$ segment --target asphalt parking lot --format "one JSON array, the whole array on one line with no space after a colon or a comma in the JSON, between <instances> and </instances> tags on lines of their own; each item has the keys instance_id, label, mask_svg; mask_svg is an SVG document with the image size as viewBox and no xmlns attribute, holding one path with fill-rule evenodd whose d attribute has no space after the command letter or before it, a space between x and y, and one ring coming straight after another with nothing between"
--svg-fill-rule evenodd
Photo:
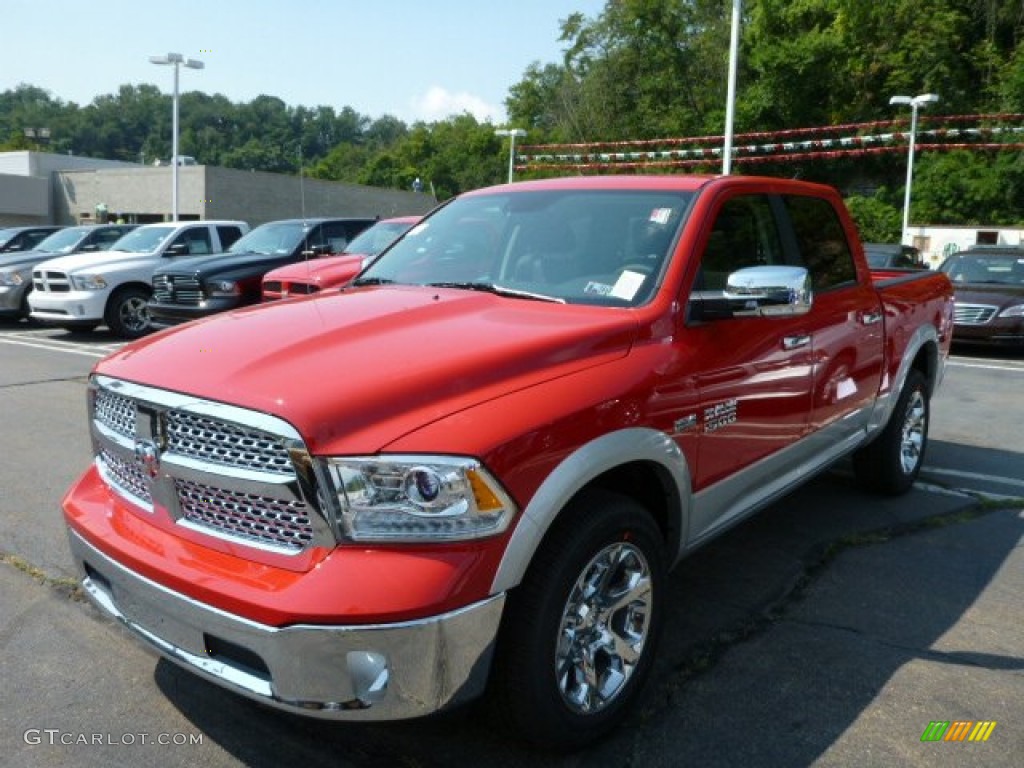
<instances>
[{"instance_id":1,"label":"asphalt parking lot","mask_svg":"<svg viewBox=\"0 0 1024 768\"><path fill-rule=\"evenodd\" d=\"M920 485L902 499L880 499L858 491L842 465L684 561L671 578L672 606L652 686L627 725L593 748L571 756L540 755L504 738L482 702L442 717L408 723L357 725L308 720L272 711L220 690L149 654L76 595L59 509L60 496L89 460L84 405L84 379L92 363L117 344L100 332L86 337L9 324L0 328L0 405L7 441L0 466L0 673L4 682L0 712L0 765L29 766L429 766L482 763L491 766L1017 766L1024 746L1024 628L1021 621L1024 586L1024 401L1024 357L957 350L943 389L933 405L932 439ZM986 741L921 741L931 722L995 723Z\"/></svg>"}]
</instances>

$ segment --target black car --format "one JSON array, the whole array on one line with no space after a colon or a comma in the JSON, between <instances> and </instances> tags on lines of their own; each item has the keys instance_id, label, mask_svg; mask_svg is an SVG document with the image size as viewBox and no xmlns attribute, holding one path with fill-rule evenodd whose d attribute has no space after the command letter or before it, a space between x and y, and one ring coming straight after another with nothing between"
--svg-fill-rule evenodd
<instances>
[{"instance_id":1,"label":"black car","mask_svg":"<svg viewBox=\"0 0 1024 768\"><path fill-rule=\"evenodd\" d=\"M153 291L148 307L151 325L159 329L260 301L263 275L273 269L308 258L341 253L353 238L378 220L374 218L319 218L274 221L259 226L240 239L225 253L218 256L183 259L155 272L152 279Z\"/></svg>"},{"instance_id":2,"label":"black car","mask_svg":"<svg viewBox=\"0 0 1024 768\"><path fill-rule=\"evenodd\" d=\"M891 268L910 269L926 269L919 250L915 247L906 245L881 243L865 243L863 247L869 266L873 269L887 269Z\"/></svg>"},{"instance_id":3,"label":"black car","mask_svg":"<svg viewBox=\"0 0 1024 768\"><path fill-rule=\"evenodd\" d=\"M948 275L954 286L955 308L954 341L996 345L1013 345L1024 348L1024 248L976 246L949 257L938 269Z\"/></svg>"}]
</instances>

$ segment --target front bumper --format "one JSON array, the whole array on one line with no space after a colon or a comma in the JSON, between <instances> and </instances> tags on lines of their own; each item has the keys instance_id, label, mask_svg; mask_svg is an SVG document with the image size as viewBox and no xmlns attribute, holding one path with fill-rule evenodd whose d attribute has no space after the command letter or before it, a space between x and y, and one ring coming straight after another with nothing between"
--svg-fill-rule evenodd
<instances>
[{"instance_id":1,"label":"front bumper","mask_svg":"<svg viewBox=\"0 0 1024 768\"><path fill-rule=\"evenodd\" d=\"M15 286L0 286L0 316L18 316L21 314L23 299L31 282Z\"/></svg>"},{"instance_id":2,"label":"front bumper","mask_svg":"<svg viewBox=\"0 0 1024 768\"><path fill-rule=\"evenodd\" d=\"M35 289L28 295L32 318L45 322L60 324L71 324L77 322L102 322L109 290L102 292L73 291L67 292L44 292Z\"/></svg>"},{"instance_id":3,"label":"front bumper","mask_svg":"<svg viewBox=\"0 0 1024 768\"><path fill-rule=\"evenodd\" d=\"M985 324L955 324L953 334L953 341L971 344L983 344L997 346L1024 346L1024 321L1020 318L999 318Z\"/></svg>"},{"instance_id":4,"label":"front bumper","mask_svg":"<svg viewBox=\"0 0 1024 768\"><path fill-rule=\"evenodd\" d=\"M151 324L154 328L166 328L206 317L243 306L244 302L240 298L232 297L217 297L203 300L199 305L192 305L172 304L150 301L147 306Z\"/></svg>"},{"instance_id":5,"label":"front bumper","mask_svg":"<svg viewBox=\"0 0 1024 768\"><path fill-rule=\"evenodd\" d=\"M302 715L341 720L394 720L423 716L472 699L484 690L504 602L504 593L445 614L403 623L370 625L317 625L267 626L211 607L158 584L113 561L69 528L71 551L87 594L102 611L121 622L154 651L205 678L257 701Z\"/></svg>"}]
</instances>

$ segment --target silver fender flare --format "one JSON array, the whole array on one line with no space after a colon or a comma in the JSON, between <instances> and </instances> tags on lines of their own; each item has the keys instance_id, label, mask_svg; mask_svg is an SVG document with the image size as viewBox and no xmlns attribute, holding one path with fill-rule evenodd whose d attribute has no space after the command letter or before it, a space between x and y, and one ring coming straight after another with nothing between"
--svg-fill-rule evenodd
<instances>
[{"instance_id":1,"label":"silver fender flare","mask_svg":"<svg viewBox=\"0 0 1024 768\"><path fill-rule=\"evenodd\" d=\"M934 369L932 378L928 382L929 389L932 394L942 381L944 373L944 361L937 351L939 347L939 336L935 326L923 325L917 329L907 343L906 351L891 386L885 394L878 397L867 427L868 439L886 427L896 403L903 388L910 370L921 349L930 343L935 345Z\"/></svg>"},{"instance_id":2,"label":"silver fender flare","mask_svg":"<svg viewBox=\"0 0 1024 768\"><path fill-rule=\"evenodd\" d=\"M668 512L677 516L670 528L678 533L678 541L668 543L672 555L681 552L686 536L691 494L691 475L683 453L672 438L665 433L649 428L630 428L603 435L581 446L563 460L542 483L525 508L506 548L491 587L492 595L504 592L520 583L537 549L553 521L575 495L597 477L606 472L622 465L639 461L657 464L663 469L675 488L676 496L681 502Z\"/></svg>"}]
</instances>

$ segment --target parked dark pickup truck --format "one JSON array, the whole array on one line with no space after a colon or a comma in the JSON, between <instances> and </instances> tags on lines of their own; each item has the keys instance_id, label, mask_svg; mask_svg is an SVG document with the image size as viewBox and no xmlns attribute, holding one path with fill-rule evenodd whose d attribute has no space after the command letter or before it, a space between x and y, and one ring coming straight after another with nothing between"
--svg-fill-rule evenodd
<instances>
[{"instance_id":1,"label":"parked dark pickup truck","mask_svg":"<svg viewBox=\"0 0 1024 768\"><path fill-rule=\"evenodd\" d=\"M308 258L341 253L355 236L374 223L377 219L361 217L281 220L263 224L235 243L229 251L220 257L182 260L154 273L152 278L153 292L148 307L152 326L160 329L260 301L262 277L270 270Z\"/></svg>"}]
</instances>

